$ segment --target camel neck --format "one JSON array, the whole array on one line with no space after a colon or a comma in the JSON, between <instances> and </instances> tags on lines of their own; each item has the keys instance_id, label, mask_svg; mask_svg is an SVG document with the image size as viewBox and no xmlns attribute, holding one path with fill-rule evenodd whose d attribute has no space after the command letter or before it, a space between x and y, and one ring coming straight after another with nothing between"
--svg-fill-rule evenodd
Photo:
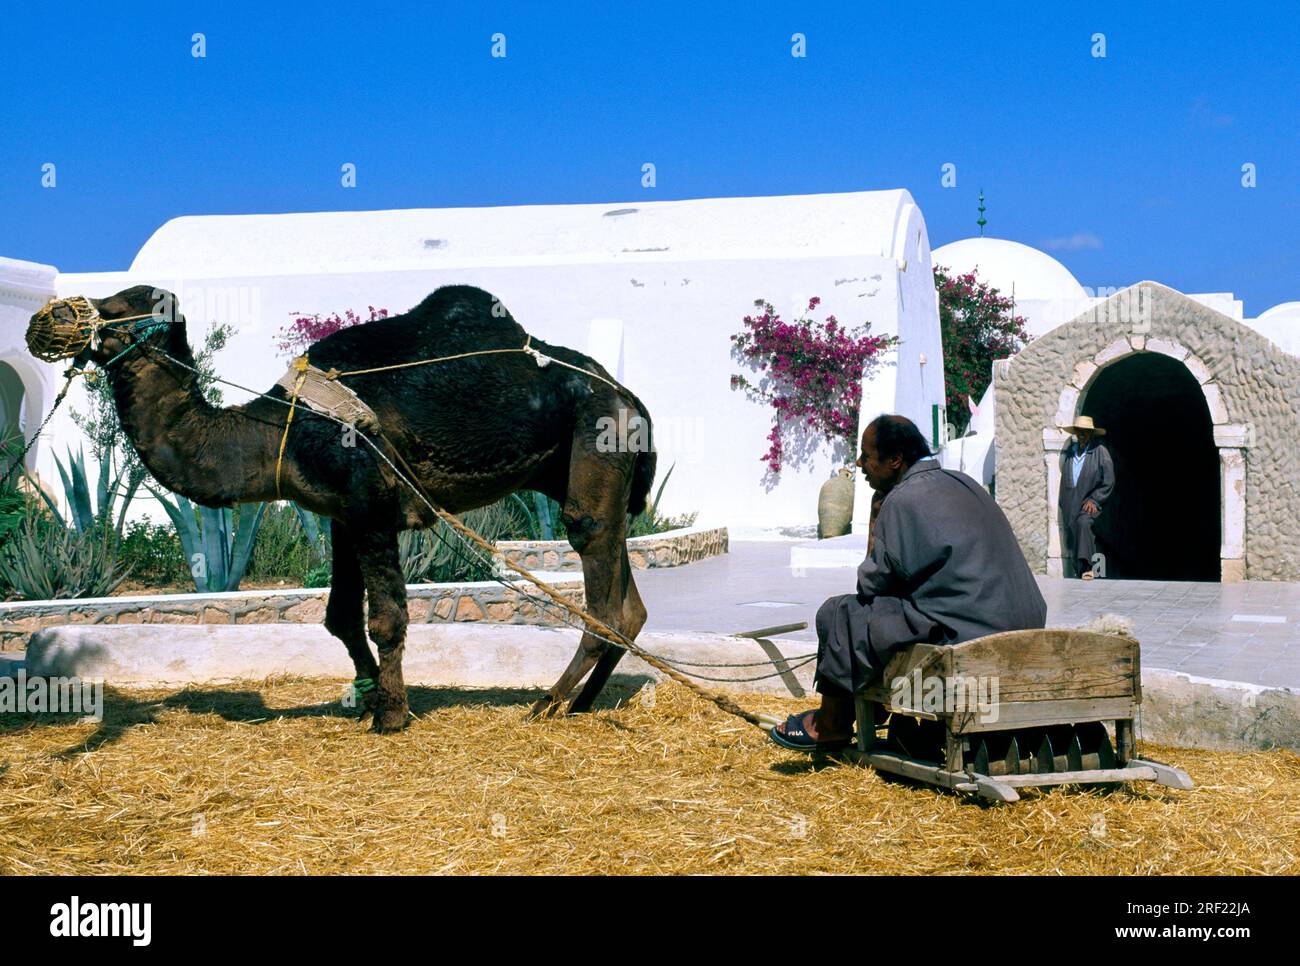
<instances>
[{"instance_id":1,"label":"camel neck","mask_svg":"<svg viewBox=\"0 0 1300 966\"><path fill-rule=\"evenodd\" d=\"M261 499L272 486L266 477L266 454L273 446L270 429L244 416L243 407L220 408L210 404L200 392L194 372L153 352L130 353L108 371L121 424L150 473L161 485L196 502L216 506Z\"/></svg>"}]
</instances>

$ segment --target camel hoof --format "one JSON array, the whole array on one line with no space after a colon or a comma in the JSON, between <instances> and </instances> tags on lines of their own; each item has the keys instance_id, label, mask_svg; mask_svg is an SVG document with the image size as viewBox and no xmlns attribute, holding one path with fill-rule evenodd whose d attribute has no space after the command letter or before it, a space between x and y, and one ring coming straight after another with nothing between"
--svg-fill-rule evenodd
<instances>
[{"instance_id":1,"label":"camel hoof","mask_svg":"<svg viewBox=\"0 0 1300 966\"><path fill-rule=\"evenodd\" d=\"M543 720L558 716L562 703L549 694L534 703L526 716L526 720Z\"/></svg>"},{"instance_id":2,"label":"camel hoof","mask_svg":"<svg viewBox=\"0 0 1300 966\"><path fill-rule=\"evenodd\" d=\"M392 734L404 730L409 724L413 717L407 706L404 704L398 708L379 710L375 710L371 728L372 732L379 734Z\"/></svg>"},{"instance_id":3,"label":"camel hoof","mask_svg":"<svg viewBox=\"0 0 1300 966\"><path fill-rule=\"evenodd\" d=\"M372 692L363 696L363 700L359 707L358 720L364 722L369 718L373 718L379 709L379 697L377 693Z\"/></svg>"}]
</instances>

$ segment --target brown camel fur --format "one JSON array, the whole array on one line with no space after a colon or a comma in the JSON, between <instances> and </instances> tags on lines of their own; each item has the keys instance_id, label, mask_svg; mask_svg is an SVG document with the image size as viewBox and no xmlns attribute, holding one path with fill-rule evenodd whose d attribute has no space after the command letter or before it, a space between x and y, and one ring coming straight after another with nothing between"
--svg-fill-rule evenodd
<instances>
[{"instance_id":1,"label":"brown camel fur","mask_svg":"<svg viewBox=\"0 0 1300 966\"><path fill-rule=\"evenodd\" d=\"M489 504L519 489L536 489L561 503L567 536L582 559L587 607L598 619L634 640L647 615L634 583L625 543L628 515L643 511L655 467L646 409L631 392L555 364L542 367L527 353L505 353L352 377L344 381L376 412L383 430L379 443L398 466L409 466L430 501L453 514ZM123 429L158 483L205 506L276 500L275 465L289 409L260 396L243 405L216 409L204 400L193 372L166 357L194 366L183 317L171 293L141 285L92 303L107 325L75 361L105 366ZM437 519L357 435L299 405L290 426L282 469L280 495L332 520L332 579L324 625L345 644L359 677L377 680L365 708L378 732L401 730L410 716L401 665L408 618L397 536L402 529L430 527ZM475 287L451 286L438 289L410 312L341 330L309 347L311 365L341 371L378 367L490 348L522 348L527 334L496 298ZM568 711L589 710L624 651L585 631L574 659L532 713L546 715L557 712L589 671L594 671ZM627 426L630 413L644 419L646 446L639 452L601 452L602 416ZM580 353L533 339L532 345L546 355L610 379L599 363ZM111 321L149 313L168 320L168 326L143 335ZM286 390L275 385L267 395L286 400ZM367 642L367 630L378 651L377 663Z\"/></svg>"}]
</instances>

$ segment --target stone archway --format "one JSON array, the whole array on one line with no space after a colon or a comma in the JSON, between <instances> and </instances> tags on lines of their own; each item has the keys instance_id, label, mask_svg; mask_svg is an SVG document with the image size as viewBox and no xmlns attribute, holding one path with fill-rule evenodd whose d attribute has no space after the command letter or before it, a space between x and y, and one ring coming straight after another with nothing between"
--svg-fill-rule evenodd
<instances>
[{"instance_id":1,"label":"stone archway","mask_svg":"<svg viewBox=\"0 0 1300 966\"><path fill-rule=\"evenodd\" d=\"M1147 479L1129 487L1128 519L1149 509L1155 515L1126 535L1112 528L1112 537L1122 543L1117 576L1159 579L1241 580L1244 576L1244 533L1246 498L1244 449L1249 443L1250 427L1230 424L1220 389L1204 363L1179 343L1132 334L1076 364L1071 384L1062 390L1053 426L1042 432L1048 483L1048 574L1065 575L1057 500L1063 454L1070 436L1056 427L1070 423L1078 414L1097 415L1128 425L1132 431L1149 432L1154 422L1181 406L1186 417L1173 434L1148 454L1129 452L1128 471L1147 474L1167 462L1167 482ZM1217 568L1213 557L1212 528L1195 526L1194 513L1211 498L1217 498ZM1155 498L1160 485L1167 487L1182 478L1192 492L1172 498L1164 506ZM1132 391L1131 405L1166 411L1125 413L1119 389L1126 383ZM1179 515L1192 514L1181 533L1175 522ZM1140 540L1167 540L1167 546L1145 547Z\"/></svg>"}]
</instances>

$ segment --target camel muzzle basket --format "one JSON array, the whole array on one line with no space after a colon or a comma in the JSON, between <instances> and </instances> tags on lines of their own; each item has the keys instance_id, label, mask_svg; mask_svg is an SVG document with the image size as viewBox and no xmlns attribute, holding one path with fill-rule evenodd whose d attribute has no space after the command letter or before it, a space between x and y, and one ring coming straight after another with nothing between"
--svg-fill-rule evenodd
<instances>
[{"instance_id":1,"label":"camel muzzle basket","mask_svg":"<svg viewBox=\"0 0 1300 966\"><path fill-rule=\"evenodd\" d=\"M94 305L85 296L73 296L63 299L52 299L32 316L26 334L26 343L31 354L40 360L52 363L77 356L91 343L99 327L100 317Z\"/></svg>"}]
</instances>

